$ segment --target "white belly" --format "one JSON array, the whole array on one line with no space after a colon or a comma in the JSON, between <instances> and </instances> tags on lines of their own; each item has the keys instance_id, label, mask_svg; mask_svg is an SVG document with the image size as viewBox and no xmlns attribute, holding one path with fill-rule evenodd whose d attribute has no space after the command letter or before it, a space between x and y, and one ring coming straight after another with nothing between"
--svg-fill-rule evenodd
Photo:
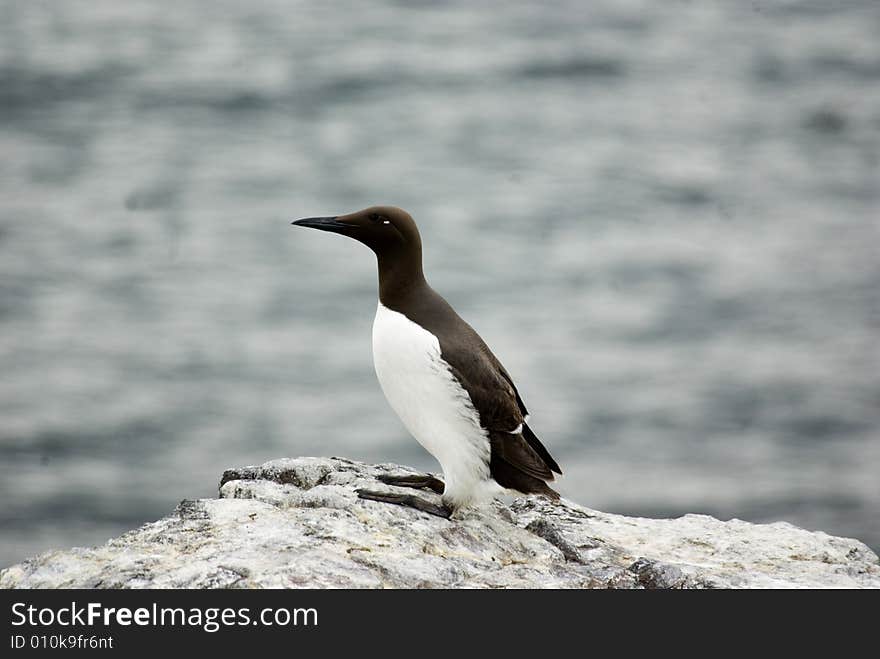
<instances>
[{"instance_id":1,"label":"white belly","mask_svg":"<svg viewBox=\"0 0 880 659\"><path fill-rule=\"evenodd\" d=\"M379 302L372 334L374 365L381 387L389 403L409 431L424 448L436 458L442 467L446 488L443 499L455 506L461 506L492 492L489 469L489 440L467 393L456 380L441 357L438 338L401 314L386 308Z\"/></svg>"}]
</instances>

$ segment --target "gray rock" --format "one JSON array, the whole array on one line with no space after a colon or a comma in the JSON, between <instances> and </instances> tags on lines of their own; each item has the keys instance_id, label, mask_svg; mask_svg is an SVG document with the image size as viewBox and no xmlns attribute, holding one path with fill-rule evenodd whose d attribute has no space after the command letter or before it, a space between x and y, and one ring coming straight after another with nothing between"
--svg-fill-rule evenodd
<instances>
[{"instance_id":1,"label":"gray rock","mask_svg":"<svg viewBox=\"0 0 880 659\"><path fill-rule=\"evenodd\" d=\"M674 520L633 518L590 510L567 501L556 503L537 497L522 497L508 504L496 501L446 520L405 508L357 499L355 488L389 489L375 478L380 474L413 472L396 465L367 465L340 458L303 458L272 461L262 465L227 470L222 477L220 498L181 502L172 515L122 535L97 548L50 551L0 572L0 588L252 588L256 587L379 588L643 588L880 587L879 558L861 542L803 530L783 522L763 525L691 514ZM424 491L421 496L434 500L437 496Z\"/></svg>"}]
</instances>

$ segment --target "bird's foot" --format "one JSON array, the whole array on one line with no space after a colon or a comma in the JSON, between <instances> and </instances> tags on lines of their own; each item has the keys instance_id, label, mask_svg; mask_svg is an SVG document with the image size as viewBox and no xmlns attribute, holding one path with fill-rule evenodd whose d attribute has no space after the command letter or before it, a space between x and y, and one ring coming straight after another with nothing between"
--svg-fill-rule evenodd
<instances>
[{"instance_id":1,"label":"bird's foot","mask_svg":"<svg viewBox=\"0 0 880 659\"><path fill-rule=\"evenodd\" d=\"M398 475L391 475L384 474L377 476L378 480L388 485L403 487L418 488L426 488L438 494L443 494L445 490L445 485L441 480L429 474L421 475L412 474Z\"/></svg>"},{"instance_id":2,"label":"bird's foot","mask_svg":"<svg viewBox=\"0 0 880 659\"><path fill-rule=\"evenodd\" d=\"M425 500L417 496L409 494L402 494L387 492L378 492L361 489L356 490L359 498L369 500L394 504L413 508L422 512L448 519L449 519L453 511L453 509L443 504L438 505Z\"/></svg>"}]
</instances>

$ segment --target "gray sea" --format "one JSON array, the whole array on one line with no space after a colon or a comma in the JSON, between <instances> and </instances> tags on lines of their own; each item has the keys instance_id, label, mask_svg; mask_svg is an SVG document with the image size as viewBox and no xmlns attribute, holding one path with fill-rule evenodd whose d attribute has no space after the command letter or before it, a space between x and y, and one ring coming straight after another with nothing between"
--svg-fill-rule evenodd
<instances>
[{"instance_id":1,"label":"gray sea","mask_svg":"<svg viewBox=\"0 0 880 659\"><path fill-rule=\"evenodd\" d=\"M180 499L214 496L222 469L287 456L336 455L437 469L385 403L372 370L370 331L376 303L376 265L368 249L338 236L289 227L297 217L346 213L373 204L399 204L421 223L428 279L483 336L517 381L537 433L563 466L562 494L589 507L643 516L676 516L691 512L763 522L782 520L880 545L880 6L875 0L833 2L773 0L484 2L80 1L0 0L0 553L0 566L51 548L94 544L169 512Z\"/></svg>"}]
</instances>

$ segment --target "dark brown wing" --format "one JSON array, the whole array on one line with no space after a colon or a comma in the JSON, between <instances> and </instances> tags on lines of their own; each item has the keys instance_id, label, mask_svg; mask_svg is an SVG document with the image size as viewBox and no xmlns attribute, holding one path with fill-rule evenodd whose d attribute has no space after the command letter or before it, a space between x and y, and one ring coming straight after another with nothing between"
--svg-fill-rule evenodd
<instances>
[{"instance_id":1,"label":"dark brown wing","mask_svg":"<svg viewBox=\"0 0 880 659\"><path fill-rule=\"evenodd\" d=\"M467 392L480 418L482 427L491 431L511 432L517 430L524 421L524 417L517 403L515 391L505 378L496 370L488 359L468 350L460 351L441 345L441 355L458 381Z\"/></svg>"},{"instance_id":2,"label":"dark brown wing","mask_svg":"<svg viewBox=\"0 0 880 659\"><path fill-rule=\"evenodd\" d=\"M441 344L441 356L450 366L453 374L468 394L480 418L481 424L489 433L491 452L491 470L497 481L496 471L507 474L509 470L498 466L501 462L528 477L527 481L538 479L542 486L508 477L513 484L501 483L506 486L526 492L544 492L543 481L554 480L553 472L561 473L559 466L525 422L526 409L508 373L472 329L473 335L465 348Z\"/></svg>"},{"instance_id":3,"label":"dark brown wing","mask_svg":"<svg viewBox=\"0 0 880 659\"><path fill-rule=\"evenodd\" d=\"M432 289L426 287L419 290L419 296L407 300L405 315L438 337L442 357L458 381L467 392L479 416L482 427L488 431L490 440L490 470L497 483L524 492L536 492L558 497L543 481L553 479L553 472L562 473L558 465L524 421L528 412L509 374L475 331Z\"/></svg>"},{"instance_id":4,"label":"dark brown wing","mask_svg":"<svg viewBox=\"0 0 880 659\"><path fill-rule=\"evenodd\" d=\"M520 434L513 434L494 431L489 433L492 455L496 454L501 459L528 475L543 480L553 480L554 476L550 468L540 456L529 445Z\"/></svg>"},{"instance_id":5,"label":"dark brown wing","mask_svg":"<svg viewBox=\"0 0 880 659\"><path fill-rule=\"evenodd\" d=\"M562 475L561 469L557 463L527 424L524 424L523 429L522 436L529 445L541 458L553 472Z\"/></svg>"},{"instance_id":6,"label":"dark brown wing","mask_svg":"<svg viewBox=\"0 0 880 659\"><path fill-rule=\"evenodd\" d=\"M563 474L559 466L528 425L524 421L522 432L523 437L530 446L537 453L550 469L558 474ZM515 395L518 406L524 419L528 417L528 412L510 376L494 355L492 357L496 363L498 368L513 390Z\"/></svg>"}]
</instances>

